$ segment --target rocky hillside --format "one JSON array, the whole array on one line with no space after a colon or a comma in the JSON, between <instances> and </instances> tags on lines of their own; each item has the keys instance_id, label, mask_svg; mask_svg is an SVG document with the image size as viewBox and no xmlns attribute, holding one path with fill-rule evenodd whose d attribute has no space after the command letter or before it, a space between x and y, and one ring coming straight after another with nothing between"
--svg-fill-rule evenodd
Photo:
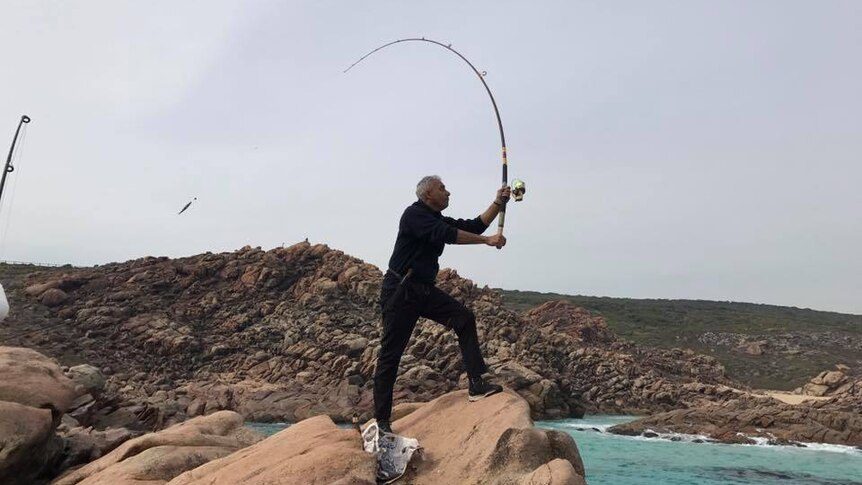
<instances>
[{"instance_id":1,"label":"rocky hillside","mask_svg":"<svg viewBox=\"0 0 862 485\"><path fill-rule=\"evenodd\" d=\"M267 251L249 247L233 252L174 259L152 257L91 268L52 268L17 277L2 273L13 310L0 329L0 344L32 347L65 364L93 363L108 376L101 422L118 422L131 412L158 428L197 415L224 409L235 410L252 419L293 421L324 413L343 421L356 413L366 418L371 410L371 380L377 351L379 316L376 301L382 276L378 268L324 245L303 243ZM438 285L475 311L486 360L499 381L514 389L529 402L534 419L579 416L587 410L609 412L643 412L667 410L731 398L737 394L717 360L685 350L643 348L614 337L603 319L566 302L549 302L522 315L503 306L498 292L477 286L448 269L438 276ZM404 356L396 389L395 401L428 401L463 386L463 374L455 335L440 325L421 321Z\"/></svg>"},{"instance_id":2,"label":"rocky hillside","mask_svg":"<svg viewBox=\"0 0 862 485\"><path fill-rule=\"evenodd\" d=\"M730 378L755 388L791 390L804 384L820 370L844 364L852 375L862 374L862 316L771 305L716 301L613 298L506 290L499 290L506 306L517 311L525 311L549 301L564 300L604 317L615 334L638 344L663 348L687 348L716 358L724 365Z\"/></svg>"}]
</instances>

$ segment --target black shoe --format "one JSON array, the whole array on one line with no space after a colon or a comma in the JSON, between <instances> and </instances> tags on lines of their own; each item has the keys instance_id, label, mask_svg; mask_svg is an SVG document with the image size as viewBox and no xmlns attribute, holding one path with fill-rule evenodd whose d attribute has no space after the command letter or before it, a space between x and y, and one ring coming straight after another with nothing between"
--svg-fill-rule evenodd
<instances>
[{"instance_id":1,"label":"black shoe","mask_svg":"<svg viewBox=\"0 0 862 485\"><path fill-rule=\"evenodd\" d=\"M388 433L390 434L394 434L391 428L391 424L389 421L383 420L378 420L377 423L378 428L380 432Z\"/></svg>"},{"instance_id":2,"label":"black shoe","mask_svg":"<svg viewBox=\"0 0 862 485\"><path fill-rule=\"evenodd\" d=\"M485 381L481 376L476 378L469 378L469 389L468 391L469 401L476 401L485 397L498 393L502 391L502 386Z\"/></svg>"}]
</instances>

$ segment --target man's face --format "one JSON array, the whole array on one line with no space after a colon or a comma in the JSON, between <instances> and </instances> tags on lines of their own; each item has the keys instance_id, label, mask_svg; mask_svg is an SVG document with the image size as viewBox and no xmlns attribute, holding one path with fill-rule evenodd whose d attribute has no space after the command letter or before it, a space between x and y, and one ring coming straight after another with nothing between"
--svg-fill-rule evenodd
<instances>
[{"instance_id":1,"label":"man's face","mask_svg":"<svg viewBox=\"0 0 862 485\"><path fill-rule=\"evenodd\" d=\"M448 207L450 192L446 190L445 185L440 181L434 181L426 194L426 203L434 210L441 211Z\"/></svg>"}]
</instances>

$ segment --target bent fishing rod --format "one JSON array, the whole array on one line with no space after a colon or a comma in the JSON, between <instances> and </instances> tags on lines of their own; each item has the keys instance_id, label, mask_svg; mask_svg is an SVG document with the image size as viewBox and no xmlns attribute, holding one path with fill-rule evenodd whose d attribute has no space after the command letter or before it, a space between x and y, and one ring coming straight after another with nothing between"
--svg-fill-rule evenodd
<instances>
[{"instance_id":1,"label":"bent fishing rod","mask_svg":"<svg viewBox=\"0 0 862 485\"><path fill-rule=\"evenodd\" d=\"M445 44L434 40L423 38L409 38L397 40L383 45L375 49L363 56L344 71L345 73L364 60L373 54L387 47L404 42L424 42L437 45L453 53L462 59L472 70L477 76L482 83L487 93L491 100L496 117L502 149L502 182L504 186L508 185L508 170L507 151L503 127L499 111L494 97L489 87L484 78L487 73L484 71L480 71L465 57L460 53L451 47L451 44ZM524 181L516 179L512 185L512 195L516 201L521 201L526 190ZM502 235L505 222L506 208L508 200L504 200L499 212L498 221L498 234Z\"/></svg>"},{"instance_id":2,"label":"bent fishing rod","mask_svg":"<svg viewBox=\"0 0 862 485\"><path fill-rule=\"evenodd\" d=\"M7 174L14 171L14 167L12 164L12 160L17 140L23 124L27 124L31 121L29 117L25 115L22 115L16 130L12 141L4 168L0 177L0 200L2 200L2 195L6 180Z\"/></svg>"}]
</instances>

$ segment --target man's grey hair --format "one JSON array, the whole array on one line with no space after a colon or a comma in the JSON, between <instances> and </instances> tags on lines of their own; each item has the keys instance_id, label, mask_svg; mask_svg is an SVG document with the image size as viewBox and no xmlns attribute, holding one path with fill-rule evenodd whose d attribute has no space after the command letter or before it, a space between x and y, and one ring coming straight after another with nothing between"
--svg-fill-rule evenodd
<instances>
[{"instance_id":1,"label":"man's grey hair","mask_svg":"<svg viewBox=\"0 0 862 485\"><path fill-rule=\"evenodd\" d=\"M433 182L443 183L439 176L435 175L429 175L424 177L417 183L416 192L417 197L421 200L427 192L431 189Z\"/></svg>"}]
</instances>

